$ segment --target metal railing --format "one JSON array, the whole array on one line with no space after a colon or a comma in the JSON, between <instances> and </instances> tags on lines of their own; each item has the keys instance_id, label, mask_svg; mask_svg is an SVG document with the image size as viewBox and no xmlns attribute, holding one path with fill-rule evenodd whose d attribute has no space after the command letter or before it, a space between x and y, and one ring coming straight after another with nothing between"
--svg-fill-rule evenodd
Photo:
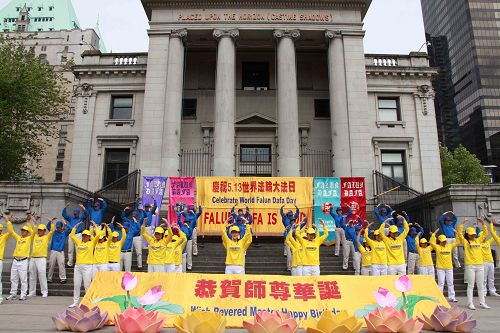
<instances>
[{"instance_id":1,"label":"metal railing","mask_svg":"<svg viewBox=\"0 0 500 333\"><path fill-rule=\"evenodd\" d=\"M332 177L333 171L332 160L333 156L331 151L323 151L315 150L307 148L302 148L302 152L300 157L301 165L301 176L306 177Z\"/></svg>"},{"instance_id":2,"label":"metal railing","mask_svg":"<svg viewBox=\"0 0 500 333\"><path fill-rule=\"evenodd\" d=\"M210 145L197 149L182 149L180 156L180 175L185 177L200 176L213 176L213 146L211 143Z\"/></svg>"},{"instance_id":3,"label":"metal railing","mask_svg":"<svg viewBox=\"0 0 500 333\"><path fill-rule=\"evenodd\" d=\"M108 199L121 205L127 205L135 201L136 195L138 192L138 188L140 180L140 170L136 170L120 178L106 186L96 192L97 195Z\"/></svg>"}]
</instances>

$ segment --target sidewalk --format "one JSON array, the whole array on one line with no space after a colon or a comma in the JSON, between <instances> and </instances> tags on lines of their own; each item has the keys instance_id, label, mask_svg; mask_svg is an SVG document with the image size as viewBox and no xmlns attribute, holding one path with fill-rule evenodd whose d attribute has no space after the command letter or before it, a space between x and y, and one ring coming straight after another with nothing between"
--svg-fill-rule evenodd
<instances>
[{"instance_id":1,"label":"sidewalk","mask_svg":"<svg viewBox=\"0 0 500 333\"><path fill-rule=\"evenodd\" d=\"M72 303L71 297L54 297L44 299L37 297L24 302L14 301L10 302L4 300L4 303L0 305L0 324L2 332L23 332L27 333L38 332L57 332L51 320L51 316L66 309L67 305ZM479 310L473 311L473 316L478 322L478 326L475 332L494 333L499 332L500 318L498 315L500 307L500 297L496 298L488 297L487 302L493 308L489 310ZM114 327L107 327L97 332L109 333L114 332ZM466 300L463 298L459 298L459 307L466 307ZM175 332L174 329L164 329L160 332L171 333ZM235 333L246 332L243 330L238 330L234 329L226 331Z\"/></svg>"}]
</instances>

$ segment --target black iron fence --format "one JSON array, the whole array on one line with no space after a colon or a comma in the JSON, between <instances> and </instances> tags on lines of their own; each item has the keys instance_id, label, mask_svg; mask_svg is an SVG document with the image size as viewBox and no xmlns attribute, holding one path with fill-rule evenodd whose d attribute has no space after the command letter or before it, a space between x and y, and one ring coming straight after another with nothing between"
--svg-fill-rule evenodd
<instances>
[{"instance_id":1,"label":"black iron fence","mask_svg":"<svg viewBox=\"0 0 500 333\"><path fill-rule=\"evenodd\" d=\"M213 145L209 145L203 148L195 149L182 149L180 156L180 175L185 177L192 176L213 176Z\"/></svg>"},{"instance_id":2,"label":"black iron fence","mask_svg":"<svg viewBox=\"0 0 500 333\"><path fill-rule=\"evenodd\" d=\"M331 177L333 174L332 158L333 158L331 151L323 151L315 150L307 148L302 148L302 152L300 157L301 163L301 176L306 177Z\"/></svg>"},{"instance_id":3,"label":"black iron fence","mask_svg":"<svg viewBox=\"0 0 500 333\"><path fill-rule=\"evenodd\" d=\"M242 177L249 176L255 176L270 177L276 174L277 154L267 153L253 153L251 154L236 154L235 157L236 174Z\"/></svg>"},{"instance_id":4,"label":"black iron fence","mask_svg":"<svg viewBox=\"0 0 500 333\"><path fill-rule=\"evenodd\" d=\"M140 181L140 170L136 170L120 178L99 190L96 194L121 205L127 205L135 201L136 195L139 189L138 189Z\"/></svg>"}]
</instances>

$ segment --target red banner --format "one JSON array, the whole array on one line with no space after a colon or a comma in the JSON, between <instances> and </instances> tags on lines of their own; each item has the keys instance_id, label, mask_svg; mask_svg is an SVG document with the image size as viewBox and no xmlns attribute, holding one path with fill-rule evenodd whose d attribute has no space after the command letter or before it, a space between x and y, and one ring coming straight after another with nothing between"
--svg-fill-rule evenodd
<instances>
[{"instance_id":1,"label":"red banner","mask_svg":"<svg viewBox=\"0 0 500 333\"><path fill-rule=\"evenodd\" d=\"M169 177L169 210L168 219L170 224L173 224L177 222L177 216L176 211L182 210L187 208L195 203L195 177Z\"/></svg>"},{"instance_id":2,"label":"red banner","mask_svg":"<svg viewBox=\"0 0 500 333\"><path fill-rule=\"evenodd\" d=\"M352 211L350 218L354 218L355 216L359 216L364 221L366 218L366 198L365 179L362 177L344 178L343 176L341 179L341 203L342 207L350 206Z\"/></svg>"}]
</instances>

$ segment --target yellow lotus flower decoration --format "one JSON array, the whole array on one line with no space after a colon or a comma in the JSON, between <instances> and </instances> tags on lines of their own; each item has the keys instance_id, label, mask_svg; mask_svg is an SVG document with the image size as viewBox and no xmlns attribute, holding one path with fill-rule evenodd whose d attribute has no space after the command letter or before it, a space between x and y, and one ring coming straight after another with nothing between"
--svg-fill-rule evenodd
<instances>
[{"instance_id":1,"label":"yellow lotus flower decoration","mask_svg":"<svg viewBox=\"0 0 500 333\"><path fill-rule=\"evenodd\" d=\"M226 319L219 314L212 312L204 312L200 310L196 310L190 314L186 315L186 317L178 316L174 322L174 326L179 333L223 333L225 329L226 323Z\"/></svg>"},{"instance_id":2,"label":"yellow lotus flower decoration","mask_svg":"<svg viewBox=\"0 0 500 333\"><path fill-rule=\"evenodd\" d=\"M351 316L348 312L344 311L334 314L330 311L324 311L319 319L320 320L309 319L302 324L307 333L356 333L360 331L364 323L358 318L354 316Z\"/></svg>"}]
</instances>

